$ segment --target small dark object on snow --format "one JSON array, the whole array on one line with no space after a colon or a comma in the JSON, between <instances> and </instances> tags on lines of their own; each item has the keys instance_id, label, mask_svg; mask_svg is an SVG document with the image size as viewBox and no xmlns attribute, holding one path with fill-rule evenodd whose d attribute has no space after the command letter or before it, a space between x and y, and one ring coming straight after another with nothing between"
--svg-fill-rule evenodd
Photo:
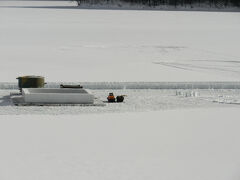
<instances>
[{"instance_id":1,"label":"small dark object on snow","mask_svg":"<svg viewBox=\"0 0 240 180\"><path fill-rule=\"evenodd\" d=\"M113 93L109 93L108 97L107 98L108 102L115 102L115 97Z\"/></svg>"},{"instance_id":2,"label":"small dark object on snow","mask_svg":"<svg viewBox=\"0 0 240 180\"><path fill-rule=\"evenodd\" d=\"M80 85L65 85L61 84L60 87L61 88L84 88Z\"/></svg>"},{"instance_id":3,"label":"small dark object on snow","mask_svg":"<svg viewBox=\"0 0 240 180\"><path fill-rule=\"evenodd\" d=\"M116 98L118 103L119 102L123 102L124 100L124 96L122 95L121 96L117 96Z\"/></svg>"},{"instance_id":4,"label":"small dark object on snow","mask_svg":"<svg viewBox=\"0 0 240 180\"><path fill-rule=\"evenodd\" d=\"M115 97L113 93L109 93L108 97L107 98L108 102L115 102Z\"/></svg>"},{"instance_id":5,"label":"small dark object on snow","mask_svg":"<svg viewBox=\"0 0 240 180\"><path fill-rule=\"evenodd\" d=\"M124 96L127 96L125 95L120 95L115 98L114 94L113 93L109 93L108 98L107 96L108 103L119 103L124 101Z\"/></svg>"}]
</instances>

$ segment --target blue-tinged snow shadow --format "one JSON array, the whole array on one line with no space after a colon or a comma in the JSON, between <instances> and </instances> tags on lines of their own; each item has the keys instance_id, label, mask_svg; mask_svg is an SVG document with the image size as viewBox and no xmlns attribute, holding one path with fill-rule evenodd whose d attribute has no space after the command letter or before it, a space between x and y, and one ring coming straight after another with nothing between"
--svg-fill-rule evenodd
<instances>
[{"instance_id":1,"label":"blue-tinged snow shadow","mask_svg":"<svg viewBox=\"0 0 240 180\"><path fill-rule=\"evenodd\" d=\"M8 95L6 96L2 96L0 99L0 106L8 106L12 105L12 103L10 99L10 96Z\"/></svg>"}]
</instances>

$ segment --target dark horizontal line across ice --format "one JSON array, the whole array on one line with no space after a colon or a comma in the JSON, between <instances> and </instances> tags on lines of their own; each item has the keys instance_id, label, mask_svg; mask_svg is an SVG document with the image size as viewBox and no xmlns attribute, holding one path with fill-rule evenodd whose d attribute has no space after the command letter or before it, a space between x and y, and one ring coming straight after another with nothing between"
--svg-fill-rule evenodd
<instances>
[{"instance_id":1,"label":"dark horizontal line across ice","mask_svg":"<svg viewBox=\"0 0 240 180\"><path fill-rule=\"evenodd\" d=\"M61 82L49 82L44 86L47 88L58 88L60 84L70 84L74 85L75 84L79 84L83 86L84 88L89 89L240 89L240 82L70 82L72 83L66 82L67 83ZM18 87L17 83L4 82L0 83L0 89L18 89Z\"/></svg>"}]
</instances>

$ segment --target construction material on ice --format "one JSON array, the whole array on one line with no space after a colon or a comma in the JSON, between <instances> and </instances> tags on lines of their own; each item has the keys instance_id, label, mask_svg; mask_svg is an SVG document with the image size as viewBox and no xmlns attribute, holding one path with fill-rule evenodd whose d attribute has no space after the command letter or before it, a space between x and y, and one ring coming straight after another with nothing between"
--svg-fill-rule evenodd
<instances>
[{"instance_id":1,"label":"construction material on ice","mask_svg":"<svg viewBox=\"0 0 240 180\"><path fill-rule=\"evenodd\" d=\"M11 98L13 104L18 105L68 105L66 104L74 105L78 104L79 105L97 105L101 106L105 104L101 102L102 101L96 99L90 92L84 89L69 89L71 88L66 89L62 88L57 89L51 88L53 89L47 88L23 88L22 90L22 94L16 95L12 95Z\"/></svg>"},{"instance_id":2,"label":"construction material on ice","mask_svg":"<svg viewBox=\"0 0 240 180\"><path fill-rule=\"evenodd\" d=\"M60 88L75 88L73 89L78 88L84 88L80 85L68 85L62 84L61 83Z\"/></svg>"},{"instance_id":3,"label":"construction material on ice","mask_svg":"<svg viewBox=\"0 0 240 180\"><path fill-rule=\"evenodd\" d=\"M92 104L94 100L94 96L93 95L88 93L86 90L82 89L40 89L26 88L28 89L23 89L23 92L22 92L25 102L32 103L50 103L48 104L54 103L73 104L77 103L84 104Z\"/></svg>"},{"instance_id":4,"label":"construction material on ice","mask_svg":"<svg viewBox=\"0 0 240 180\"><path fill-rule=\"evenodd\" d=\"M17 78L18 80L18 86L20 90L23 88L43 88L45 84L45 82L44 77L40 76L22 76Z\"/></svg>"}]
</instances>

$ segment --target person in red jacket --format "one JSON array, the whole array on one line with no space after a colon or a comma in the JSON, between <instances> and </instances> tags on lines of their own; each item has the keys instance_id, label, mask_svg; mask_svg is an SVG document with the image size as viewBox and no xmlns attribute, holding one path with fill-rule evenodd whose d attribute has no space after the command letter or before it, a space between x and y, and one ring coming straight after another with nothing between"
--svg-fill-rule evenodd
<instances>
[{"instance_id":1,"label":"person in red jacket","mask_svg":"<svg viewBox=\"0 0 240 180\"><path fill-rule=\"evenodd\" d=\"M108 102L115 102L115 97L113 93L109 93L108 97L107 98Z\"/></svg>"}]
</instances>

